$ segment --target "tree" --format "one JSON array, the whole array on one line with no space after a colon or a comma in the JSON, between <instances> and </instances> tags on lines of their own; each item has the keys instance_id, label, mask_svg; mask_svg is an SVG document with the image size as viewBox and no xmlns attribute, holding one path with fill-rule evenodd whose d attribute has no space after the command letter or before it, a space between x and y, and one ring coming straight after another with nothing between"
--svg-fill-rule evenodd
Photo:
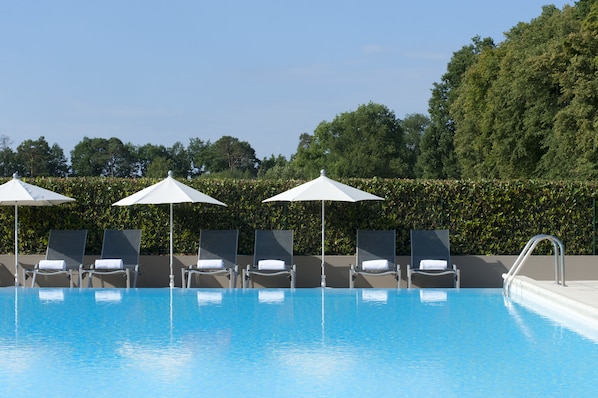
<instances>
[{"instance_id":1,"label":"tree","mask_svg":"<svg viewBox=\"0 0 598 398\"><path fill-rule=\"evenodd\" d=\"M132 177L138 175L137 164L135 157L131 152L130 146L125 145L117 138L113 137L109 139L84 137L82 141L75 146L71 153L72 173L77 176L99 176L122 177Z\"/></svg>"},{"instance_id":2,"label":"tree","mask_svg":"<svg viewBox=\"0 0 598 398\"><path fill-rule=\"evenodd\" d=\"M199 176L206 172L207 165L210 161L210 141L205 142L198 138L191 138L187 148L188 157L190 161L190 172L191 176Z\"/></svg>"},{"instance_id":3,"label":"tree","mask_svg":"<svg viewBox=\"0 0 598 398\"><path fill-rule=\"evenodd\" d=\"M192 173L192 169L191 164L187 150L184 145L180 142L175 142L172 147L168 148L167 155L168 153L167 160L172 164L171 169L174 175L174 176L186 178L190 177Z\"/></svg>"},{"instance_id":4,"label":"tree","mask_svg":"<svg viewBox=\"0 0 598 398\"><path fill-rule=\"evenodd\" d=\"M422 135L429 127L431 122L428 116L416 113L407 115L400 123L404 132L405 144L408 150L409 158L408 162L414 170L414 175L417 177L421 177L423 173L423 170L417 168L417 160L421 153L420 144Z\"/></svg>"},{"instance_id":5,"label":"tree","mask_svg":"<svg viewBox=\"0 0 598 398\"><path fill-rule=\"evenodd\" d=\"M9 177L13 175L17 171L18 171L16 159L16 154L10 147L11 142L8 136L4 135L0 135L0 175L3 177Z\"/></svg>"},{"instance_id":6,"label":"tree","mask_svg":"<svg viewBox=\"0 0 598 398\"><path fill-rule=\"evenodd\" d=\"M457 128L454 140L457 155L465 178L598 178L596 142L598 116L595 95L598 85L595 78L598 40L592 23L591 11L587 18L574 8L566 6L562 12L553 6L545 6L541 16L528 23L520 23L505 34L507 39L496 48L485 48L464 74L455 99L449 110Z\"/></svg>"},{"instance_id":7,"label":"tree","mask_svg":"<svg viewBox=\"0 0 598 398\"><path fill-rule=\"evenodd\" d=\"M384 178L413 177L413 171L408 150L406 146L400 121L396 118L393 112L383 105L372 103L361 105L355 111L340 114L331 122L321 122L316 128L312 137L302 137L302 141L295 158L291 161L299 168L303 168L310 174L306 177L314 177L319 174L319 169L326 169L330 174L339 178L346 177L371 178L376 176Z\"/></svg>"},{"instance_id":8,"label":"tree","mask_svg":"<svg viewBox=\"0 0 598 398\"><path fill-rule=\"evenodd\" d=\"M482 39L477 36L472 39L472 44L463 47L458 51L454 53L447 67L447 71L441 78L441 82L433 84L432 96L429 101L430 124L424 133L421 140L421 154L417 162L417 167L423 178L460 178L461 170L455 153L454 138L456 128L454 119L450 112L463 76L470 66L475 63L478 56L484 48L493 48L494 44L491 38Z\"/></svg>"},{"instance_id":9,"label":"tree","mask_svg":"<svg viewBox=\"0 0 598 398\"><path fill-rule=\"evenodd\" d=\"M163 177L166 175L162 167L166 167L166 173L167 173L171 165L167 165L168 151L166 147L162 145L146 144L135 148L134 152L137 159L139 174L145 177ZM153 165L158 161L159 165ZM150 168L152 169L150 174Z\"/></svg>"},{"instance_id":10,"label":"tree","mask_svg":"<svg viewBox=\"0 0 598 398\"><path fill-rule=\"evenodd\" d=\"M42 135L38 140L24 140L17 148L16 156L17 168L21 175L30 177L39 176L66 176L68 169L62 149L56 143L51 147Z\"/></svg>"},{"instance_id":11,"label":"tree","mask_svg":"<svg viewBox=\"0 0 598 398\"><path fill-rule=\"evenodd\" d=\"M217 173L226 171L231 175L248 175L254 177L257 173L257 168L259 164L259 160L255 157L255 152L248 142L239 140L230 136L224 136L213 143L210 147L209 154L206 158L206 169L211 173Z\"/></svg>"}]
</instances>

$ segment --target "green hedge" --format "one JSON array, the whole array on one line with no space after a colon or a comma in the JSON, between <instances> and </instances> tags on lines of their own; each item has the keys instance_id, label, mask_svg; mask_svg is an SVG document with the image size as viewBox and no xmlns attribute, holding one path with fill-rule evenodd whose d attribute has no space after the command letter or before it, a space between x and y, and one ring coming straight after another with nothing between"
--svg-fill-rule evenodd
<instances>
[{"instance_id":1,"label":"green hedge","mask_svg":"<svg viewBox=\"0 0 598 398\"><path fill-rule=\"evenodd\" d=\"M518 254L529 239L539 233L555 235L563 241L567 254L595 254L595 232L594 223L596 184L592 182L502 181L450 181L365 179L347 179L342 182L385 198L385 201L349 203L328 201L325 205L326 219L326 254L354 254L356 229L397 229L397 254L408 254L410 250L409 229L448 228L451 232L451 250L456 255L475 255ZM138 205L127 207L113 207L113 203L158 181L156 179L74 178L35 178L23 180L74 198L77 202L50 207L19 207L19 253L44 253L49 229L88 229L87 254L100 254L103 230L111 228L141 228L143 232L142 254L167 254L169 247L169 205ZM200 204L174 204L175 253L196 253L200 230L238 228L240 232L239 254L252 254L254 229L293 229L295 233L295 253L299 255L321 253L321 204L317 202L279 202L264 204L262 200L298 185L304 181L238 180L195 179L184 183L226 203L228 207ZM14 207L0 207L0 225L2 229L0 252L7 254L14 252ZM537 252L549 252L551 247L547 244Z\"/></svg>"}]
</instances>

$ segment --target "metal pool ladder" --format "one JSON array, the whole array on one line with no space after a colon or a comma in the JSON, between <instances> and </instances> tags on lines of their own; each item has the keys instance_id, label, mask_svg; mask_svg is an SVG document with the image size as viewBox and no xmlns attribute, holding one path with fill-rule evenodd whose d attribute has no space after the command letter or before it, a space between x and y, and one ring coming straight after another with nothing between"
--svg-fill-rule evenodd
<instances>
[{"instance_id":1,"label":"metal pool ladder","mask_svg":"<svg viewBox=\"0 0 598 398\"><path fill-rule=\"evenodd\" d=\"M503 274L503 293L508 296L511 283L535 248L541 241L547 240L551 242L553 246L555 265L555 284L559 284L566 288L565 279L564 252L564 245L559 239L553 236L544 234L540 234L531 238L526 245L507 274Z\"/></svg>"}]
</instances>

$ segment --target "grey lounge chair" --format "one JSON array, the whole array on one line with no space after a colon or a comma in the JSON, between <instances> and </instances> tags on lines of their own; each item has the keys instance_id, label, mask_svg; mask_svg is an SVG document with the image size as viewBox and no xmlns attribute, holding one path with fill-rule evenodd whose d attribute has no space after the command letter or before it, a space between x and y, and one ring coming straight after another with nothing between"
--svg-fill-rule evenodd
<instances>
[{"instance_id":1,"label":"grey lounge chair","mask_svg":"<svg viewBox=\"0 0 598 398\"><path fill-rule=\"evenodd\" d=\"M290 287L295 288L296 265L293 262L293 230L255 230L254 261L252 265L247 265L247 268L243 270L243 288L248 287L250 281L253 282L253 275L265 276L288 275L290 279Z\"/></svg>"},{"instance_id":2,"label":"grey lounge chair","mask_svg":"<svg viewBox=\"0 0 598 398\"><path fill-rule=\"evenodd\" d=\"M132 286L136 288L139 269L139 263L141 236L142 230L105 230L104 233L101 258L97 260L88 270L83 271L83 274L87 273L89 277L88 283L88 287L92 286L93 275L96 274L102 278L102 287L103 285L103 275L118 274L123 274L126 278L126 287L131 288L131 273L133 273L133 282Z\"/></svg>"},{"instance_id":3,"label":"grey lounge chair","mask_svg":"<svg viewBox=\"0 0 598 398\"><path fill-rule=\"evenodd\" d=\"M196 275L198 283L200 275L213 275L226 274L229 280L229 288L236 287L237 283L238 267L237 262L238 230L201 230L200 235L197 263L182 269L182 287L191 288L192 275Z\"/></svg>"},{"instance_id":4,"label":"grey lounge chair","mask_svg":"<svg viewBox=\"0 0 598 398\"><path fill-rule=\"evenodd\" d=\"M357 239L356 264L352 264L349 273L349 287L354 289L354 282L358 275L378 276L387 275L393 275L397 281L397 288L400 288L400 265L396 263L396 230L357 230Z\"/></svg>"},{"instance_id":5,"label":"grey lounge chair","mask_svg":"<svg viewBox=\"0 0 598 398\"><path fill-rule=\"evenodd\" d=\"M51 230L49 236L48 244L45 259L36 264L34 268L23 271L25 280L32 275L31 287L35 286L37 275L43 275L44 277L65 274L69 280L69 286L73 288L73 272L79 272L79 285L82 270L86 244L87 230Z\"/></svg>"},{"instance_id":6,"label":"grey lounge chair","mask_svg":"<svg viewBox=\"0 0 598 398\"><path fill-rule=\"evenodd\" d=\"M448 230L411 230L411 263L407 268L407 276L408 286L410 289L412 282L412 276L415 274L430 276L453 275L455 289L460 287L460 270L453 264L451 264L450 251L450 239Z\"/></svg>"}]
</instances>

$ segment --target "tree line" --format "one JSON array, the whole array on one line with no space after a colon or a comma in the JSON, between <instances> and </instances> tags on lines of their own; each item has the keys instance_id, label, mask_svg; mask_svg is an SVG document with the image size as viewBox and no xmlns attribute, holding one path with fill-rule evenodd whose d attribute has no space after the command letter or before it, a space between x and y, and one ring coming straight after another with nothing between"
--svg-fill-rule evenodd
<instances>
[{"instance_id":1,"label":"tree line","mask_svg":"<svg viewBox=\"0 0 598 398\"><path fill-rule=\"evenodd\" d=\"M455 52L441 81L435 84L429 104L431 124L421 139L422 178L461 178L591 180L598 177L598 57L598 2L594 0L580 0L573 6L565 6L561 11L554 6L545 6L541 15L528 23L519 23L505 34L506 39L497 46L490 38L473 37L472 43Z\"/></svg>"},{"instance_id":2,"label":"tree line","mask_svg":"<svg viewBox=\"0 0 598 398\"><path fill-rule=\"evenodd\" d=\"M227 135L214 142L192 137L187 145L177 142L171 147L148 144L137 147L116 138L85 138L71 151L70 165L58 144L49 145L44 138L23 141L14 152L10 147L8 137L0 137L0 173L9 177L15 170L25 176L68 176L163 177L169 169L179 177L214 176L218 177L306 179L316 177L322 168L336 178L512 179L595 179L598 175L598 20L598 0L579 0L572 6L566 6L561 10L552 5L543 7L542 14L528 23L519 23L508 31L503 42L497 44L490 38L473 37L471 43L454 52L439 82L434 83L428 105L428 115L411 114L400 120L386 105L369 102L317 125L312 133L301 133L295 154L288 159L280 155L258 160L250 144Z\"/></svg>"},{"instance_id":3,"label":"tree line","mask_svg":"<svg viewBox=\"0 0 598 398\"><path fill-rule=\"evenodd\" d=\"M0 136L0 171L5 178L16 172L25 177L46 176L62 177L73 176L102 176L130 178L139 177L164 177L170 169L176 177L191 178L202 176L232 178L308 178L319 174L320 168L326 168L337 177L413 177L420 137L428 122L428 117L418 114L410 115L404 120L399 119L384 105L370 103L358 107L356 111L339 114L332 122L323 122L317 127L313 136L305 133L300 136L297 153L287 159L281 155L258 159L254 150L249 143L230 136L224 136L214 142L192 137L187 145L177 142L170 147L151 144L136 146L114 137L108 139L84 137L70 152L70 165L62 149L58 144L50 145L43 136L35 140L27 139L12 150L9 137Z\"/></svg>"}]
</instances>

